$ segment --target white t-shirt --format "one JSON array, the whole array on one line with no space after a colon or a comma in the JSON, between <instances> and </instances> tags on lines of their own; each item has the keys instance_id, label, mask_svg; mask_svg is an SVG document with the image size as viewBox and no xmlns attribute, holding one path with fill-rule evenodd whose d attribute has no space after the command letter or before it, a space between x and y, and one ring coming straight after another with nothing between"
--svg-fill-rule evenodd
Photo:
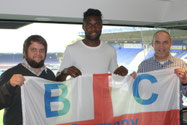
<instances>
[{"instance_id":1,"label":"white t-shirt","mask_svg":"<svg viewBox=\"0 0 187 125\"><path fill-rule=\"evenodd\" d=\"M83 74L95 74L112 72L118 67L117 63L117 59L115 49L111 46L101 41L99 46L95 47L91 47L84 44L83 41L79 41L69 46L68 46L65 51L64 56L63 58L58 72L60 72L65 68L69 68L67 67L73 66L77 67L81 72Z\"/></svg>"}]
</instances>

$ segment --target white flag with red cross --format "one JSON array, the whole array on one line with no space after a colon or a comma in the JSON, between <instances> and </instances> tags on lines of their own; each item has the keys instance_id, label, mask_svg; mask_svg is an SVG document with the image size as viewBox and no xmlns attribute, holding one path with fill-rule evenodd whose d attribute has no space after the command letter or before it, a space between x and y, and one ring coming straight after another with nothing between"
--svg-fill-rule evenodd
<instances>
[{"instance_id":1,"label":"white flag with red cross","mask_svg":"<svg viewBox=\"0 0 187 125\"><path fill-rule=\"evenodd\" d=\"M135 80L130 76L122 77L110 74L101 74L85 75L62 82L57 82L45 80L37 77L24 77L27 79L22 87L21 86L22 99L23 121L24 125L179 125L179 121L180 117L179 113L180 109L180 83L178 77L174 73L174 69L165 69L142 74L138 74Z\"/></svg>"}]
</instances>

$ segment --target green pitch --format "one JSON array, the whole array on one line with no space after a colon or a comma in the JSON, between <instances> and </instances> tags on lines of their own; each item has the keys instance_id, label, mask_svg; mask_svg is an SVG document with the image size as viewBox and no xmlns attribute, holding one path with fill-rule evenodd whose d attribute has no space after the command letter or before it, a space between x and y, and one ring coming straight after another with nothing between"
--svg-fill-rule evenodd
<instances>
[{"instance_id":1,"label":"green pitch","mask_svg":"<svg viewBox=\"0 0 187 125\"><path fill-rule=\"evenodd\" d=\"M0 111L0 125L3 125L3 112L5 111L1 110Z\"/></svg>"}]
</instances>

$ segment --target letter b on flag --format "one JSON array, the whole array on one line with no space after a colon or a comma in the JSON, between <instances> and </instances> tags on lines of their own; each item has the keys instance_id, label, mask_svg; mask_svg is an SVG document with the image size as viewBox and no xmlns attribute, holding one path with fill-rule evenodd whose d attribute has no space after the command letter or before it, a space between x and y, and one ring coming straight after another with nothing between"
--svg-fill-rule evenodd
<instances>
[{"instance_id":1,"label":"letter b on flag","mask_svg":"<svg viewBox=\"0 0 187 125\"><path fill-rule=\"evenodd\" d=\"M64 97L66 97L67 96L68 90L66 85L64 84L45 84L45 97L44 95L45 109L46 116L47 118L49 117L53 117L65 115L69 110L70 108L70 103L68 99ZM63 107L61 110L56 111L52 111L51 104L53 102L62 102L64 106ZM61 89L62 92L61 95L57 96L52 96L52 90L56 90L54 89Z\"/></svg>"}]
</instances>

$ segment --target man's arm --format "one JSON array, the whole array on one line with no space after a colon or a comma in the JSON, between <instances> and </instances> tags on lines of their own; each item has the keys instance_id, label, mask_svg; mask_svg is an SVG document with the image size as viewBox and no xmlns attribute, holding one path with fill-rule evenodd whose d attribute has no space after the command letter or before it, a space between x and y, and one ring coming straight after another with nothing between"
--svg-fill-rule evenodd
<instances>
[{"instance_id":1,"label":"man's arm","mask_svg":"<svg viewBox=\"0 0 187 125\"><path fill-rule=\"evenodd\" d=\"M13 96L14 96L14 93L18 85L19 86L23 85L25 79L24 78L21 74L14 74L8 82L4 82L3 78L1 78L7 76L5 75L6 76L1 76L0 87L0 109L2 109L9 106L11 104Z\"/></svg>"},{"instance_id":2,"label":"man's arm","mask_svg":"<svg viewBox=\"0 0 187 125\"><path fill-rule=\"evenodd\" d=\"M181 87L183 95L186 96L187 96L187 81L186 70L182 68L176 68L174 71L175 73L179 78L182 85L182 89Z\"/></svg>"},{"instance_id":3,"label":"man's arm","mask_svg":"<svg viewBox=\"0 0 187 125\"><path fill-rule=\"evenodd\" d=\"M11 86L9 82L6 83L0 86L0 109L2 109L8 107L11 103L12 97L13 99L13 94L15 90L15 88Z\"/></svg>"}]
</instances>

